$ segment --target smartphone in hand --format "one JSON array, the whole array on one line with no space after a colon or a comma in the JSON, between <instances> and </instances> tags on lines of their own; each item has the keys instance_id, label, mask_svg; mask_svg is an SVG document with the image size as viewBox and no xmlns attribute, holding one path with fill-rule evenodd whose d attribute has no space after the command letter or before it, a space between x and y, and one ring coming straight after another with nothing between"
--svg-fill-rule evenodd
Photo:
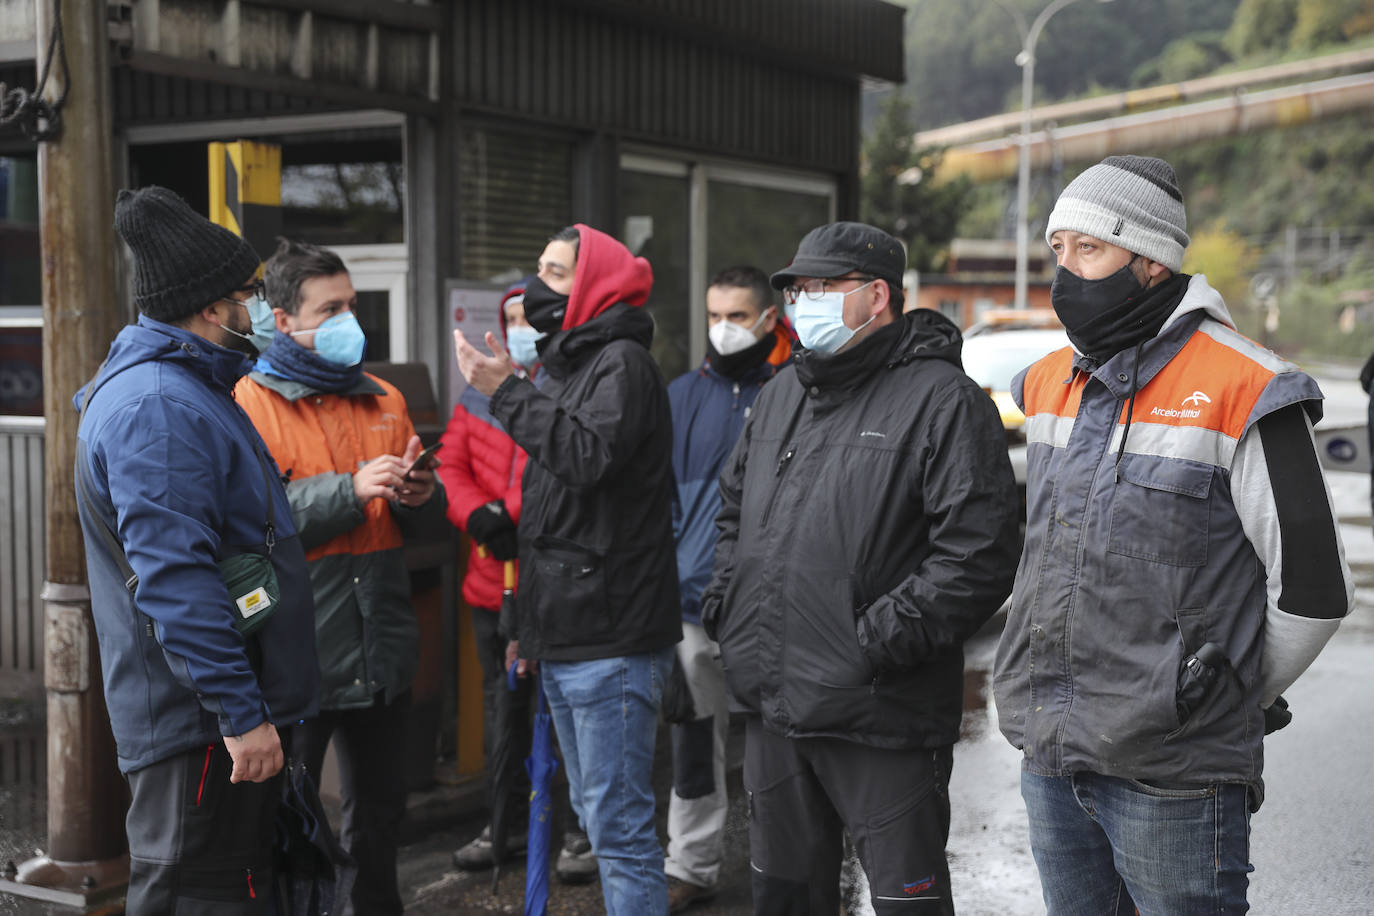
<instances>
[{"instance_id":1,"label":"smartphone in hand","mask_svg":"<svg viewBox=\"0 0 1374 916\"><path fill-rule=\"evenodd\" d=\"M412 472L419 470L428 470L437 466L436 454L442 447L442 442L436 442L421 451L412 464L406 471L405 477L409 479Z\"/></svg>"}]
</instances>

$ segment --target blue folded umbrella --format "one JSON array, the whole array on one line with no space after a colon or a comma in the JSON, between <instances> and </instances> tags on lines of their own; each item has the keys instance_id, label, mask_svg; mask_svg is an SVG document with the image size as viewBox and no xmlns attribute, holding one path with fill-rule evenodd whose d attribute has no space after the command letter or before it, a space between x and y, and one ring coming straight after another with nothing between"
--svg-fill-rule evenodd
<instances>
[{"instance_id":1,"label":"blue folded umbrella","mask_svg":"<svg viewBox=\"0 0 1374 916\"><path fill-rule=\"evenodd\" d=\"M552 811L552 783L559 764L554 752L553 724L541 681L536 685L536 707L530 756L526 759L525 766L531 782L531 795L529 813L525 903L524 916L547 916L549 867Z\"/></svg>"}]
</instances>

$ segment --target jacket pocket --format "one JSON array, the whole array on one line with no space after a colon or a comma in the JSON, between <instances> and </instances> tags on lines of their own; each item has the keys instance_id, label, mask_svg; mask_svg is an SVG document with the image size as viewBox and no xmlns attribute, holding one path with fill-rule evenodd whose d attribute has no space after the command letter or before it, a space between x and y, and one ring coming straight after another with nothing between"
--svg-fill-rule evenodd
<instances>
[{"instance_id":1,"label":"jacket pocket","mask_svg":"<svg viewBox=\"0 0 1374 916\"><path fill-rule=\"evenodd\" d=\"M612 619L608 605L604 555L571 541L542 534L533 544L534 552L529 561L535 586L539 628L546 643L553 646L579 645L611 630Z\"/></svg>"},{"instance_id":2,"label":"jacket pocket","mask_svg":"<svg viewBox=\"0 0 1374 916\"><path fill-rule=\"evenodd\" d=\"M1120 477L1112 493L1108 552L1179 567L1202 567L1207 561L1209 506L1208 498L1213 472L1213 466L1181 459L1163 459L1150 456L1124 455L1118 469Z\"/></svg>"}]
</instances>

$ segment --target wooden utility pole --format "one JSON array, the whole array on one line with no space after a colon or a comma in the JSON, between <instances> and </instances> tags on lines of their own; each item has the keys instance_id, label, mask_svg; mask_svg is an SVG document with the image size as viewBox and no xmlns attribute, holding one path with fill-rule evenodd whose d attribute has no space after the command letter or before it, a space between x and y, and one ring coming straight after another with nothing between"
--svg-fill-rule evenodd
<instances>
[{"instance_id":1,"label":"wooden utility pole","mask_svg":"<svg viewBox=\"0 0 1374 916\"><path fill-rule=\"evenodd\" d=\"M95 373L122 321L115 294L111 101L105 3L82 0L35 0L38 70L50 69L42 97L50 102L63 97L60 134L38 144L43 315L43 370L45 419L46 579L42 595L45 612L45 685L47 693L48 853L21 865L16 883L32 887L31 897L83 905L117 892L128 882L123 821L127 790L117 771L114 744L105 707L73 478L78 419L71 397Z\"/></svg>"}]
</instances>

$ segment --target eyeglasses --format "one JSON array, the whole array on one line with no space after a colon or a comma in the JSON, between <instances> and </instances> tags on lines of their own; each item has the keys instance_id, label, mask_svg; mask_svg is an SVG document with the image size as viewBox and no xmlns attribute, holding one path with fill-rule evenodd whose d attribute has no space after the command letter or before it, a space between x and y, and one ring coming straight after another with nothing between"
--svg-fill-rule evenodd
<instances>
[{"instance_id":1,"label":"eyeglasses","mask_svg":"<svg viewBox=\"0 0 1374 916\"><path fill-rule=\"evenodd\" d=\"M239 305L247 306L249 300L255 297L265 299L265 286L262 280L255 280L250 284L240 289L250 290L248 297L244 299L238 299L231 296L222 297L225 301L229 301Z\"/></svg>"},{"instance_id":2,"label":"eyeglasses","mask_svg":"<svg viewBox=\"0 0 1374 916\"><path fill-rule=\"evenodd\" d=\"M803 293L811 301L819 300L827 291L827 284L832 284L850 281L863 281L867 283L873 282L876 278L868 276L861 275L808 280L799 286L789 286L783 289L784 303L789 304L795 304Z\"/></svg>"}]
</instances>

